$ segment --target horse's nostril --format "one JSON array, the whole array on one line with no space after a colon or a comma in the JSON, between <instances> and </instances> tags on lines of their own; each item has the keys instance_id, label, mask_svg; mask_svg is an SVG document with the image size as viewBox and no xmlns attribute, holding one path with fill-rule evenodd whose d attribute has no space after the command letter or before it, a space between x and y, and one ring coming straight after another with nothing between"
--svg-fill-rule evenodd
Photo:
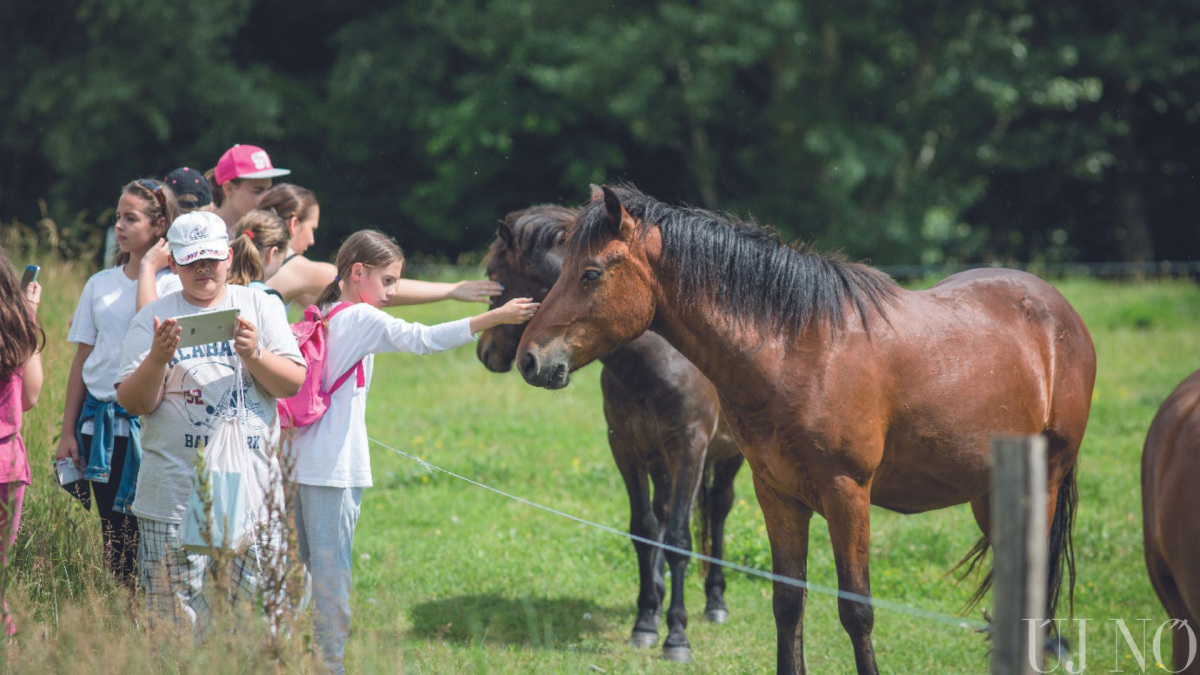
<instances>
[{"instance_id":1,"label":"horse's nostril","mask_svg":"<svg viewBox=\"0 0 1200 675\"><path fill-rule=\"evenodd\" d=\"M528 352L520 359L520 370L523 376L528 380L532 379L536 375L537 369L537 360L532 352Z\"/></svg>"}]
</instances>

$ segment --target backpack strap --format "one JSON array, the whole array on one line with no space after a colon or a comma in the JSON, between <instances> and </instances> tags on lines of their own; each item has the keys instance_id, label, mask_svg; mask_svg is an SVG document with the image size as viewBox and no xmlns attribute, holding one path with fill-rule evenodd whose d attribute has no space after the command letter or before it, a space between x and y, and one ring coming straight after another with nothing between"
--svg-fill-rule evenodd
<instances>
[{"instance_id":1,"label":"backpack strap","mask_svg":"<svg viewBox=\"0 0 1200 675\"><path fill-rule=\"evenodd\" d=\"M365 371L361 360L360 360L336 380L327 394L331 395L339 389L346 381L352 373L357 373L356 386L360 388L365 386ZM348 302L342 302L334 306L323 319L328 322L335 314L354 305L354 303Z\"/></svg>"}]
</instances>

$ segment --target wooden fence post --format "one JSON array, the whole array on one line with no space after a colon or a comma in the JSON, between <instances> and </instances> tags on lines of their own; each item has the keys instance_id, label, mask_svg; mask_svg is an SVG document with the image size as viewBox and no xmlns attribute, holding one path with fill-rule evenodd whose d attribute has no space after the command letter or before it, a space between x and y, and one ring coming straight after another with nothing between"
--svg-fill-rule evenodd
<instances>
[{"instance_id":1,"label":"wooden fence post","mask_svg":"<svg viewBox=\"0 0 1200 675\"><path fill-rule=\"evenodd\" d=\"M992 439L991 478L991 524L990 537L994 554L994 570L992 631L992 675L1031 675L1041 669L1044 657L1047 557L1046 440L1040 436L997 436Z\"/></svg>"}]
</instances>

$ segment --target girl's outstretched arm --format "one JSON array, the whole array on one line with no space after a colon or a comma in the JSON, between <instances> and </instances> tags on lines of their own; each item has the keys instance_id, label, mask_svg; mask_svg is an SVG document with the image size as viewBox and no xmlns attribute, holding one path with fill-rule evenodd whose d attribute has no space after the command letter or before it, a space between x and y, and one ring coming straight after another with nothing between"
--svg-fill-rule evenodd
<instances>
[{"instance_id":1,"label":"girl's outstretched arm","mask_svg":"<svg viewBox=\"0 0 1200 675\"><path fill-rule=\"evenodd\" d=\"M258 332L255 325L243 317L238 317L238 326L235 338L234 349L241 357L252 377L274 398L287 398L295 395L303 384L306 373L306 367L279 355L261 349L258 339Z\"/></svg>"},{"instance_id":2,"label":"girl's outstretched arm","mask_svg":"<svg viewBox=\"0 0 1200 675\"><path fill-rule=\"evenodd\" d=\"M525 323L533 317L541 303L533 302L531 298L515 298L502 306L471 318L470 323L470 330L473 335L498 325L507 324L520 324Z\"/></svg>"},{"instance_id":3,"label":"girl's outstretched arm","mask_svg":"<svg viewBox=\"0 0 1200 675\"><path fill-rule=\"evenodd\" d=\"M420 304L448 299L453 299L465 302L488 302L492 297L500 294L503 289L497 282L489 281L466 280L454 283L432 282L402 278L396 282L396 294L388 300L387 306L395 306Z\"/></svg>"}]
</instances>

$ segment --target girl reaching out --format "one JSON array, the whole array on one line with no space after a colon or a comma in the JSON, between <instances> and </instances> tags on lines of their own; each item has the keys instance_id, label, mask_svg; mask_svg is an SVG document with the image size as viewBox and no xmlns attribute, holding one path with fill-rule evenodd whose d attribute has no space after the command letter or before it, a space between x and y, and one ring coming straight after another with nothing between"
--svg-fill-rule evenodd
<instances>
[{"instance_id":1,"label":"girl reaching out","mask_svg":"<svg viewBox=\"0 0 1200 675\"><path fill-rule=\"evenodd\" d=\"M318 293L332 282L337 274L335 265L306 258L304 254L315 241L315 231L319 226L320 208L312 191L292 184L282 183L267 190L262 196L257 208L273 211L285 220L291 237L286 254L277 273L266 275L267 283L279 292L285 303L297 302L302 307L312 304ZM390 306L419 304L451 299L467 302L487 302L502 291L500 285L490 280L466 280L452 283L423 281L412 279L400 279L387 302Z\"/></svg>"},{"instance_id":2,"label":"girl reaching out","mask_svg":"<svg viewBox=\"0 0 1200 675\"><path fill-rule=\"evenodd\" d=\"M483 314L430 327L401 320L380 310L396 295L405 258L394 241L379 231L369 230L352 234L337 252L337 277L322 292L316 304L328 318L328 341L322 387L326 392L344 372L359 371L332 394L326 413L310 425L296 429L291 446L296 470L292 479L299 484L292 512L295 518L301 559L310 569L315 610L315 638L321 647L327 668L341 674L344 645L349 631L352 545L364 488L372 485L365 417L366 400L371 381L374 354L389 352L433 353L467 344L479 333L497 325L525 323L532 317L540 304L521 297Z\"/></svg>"}]
</instances>

